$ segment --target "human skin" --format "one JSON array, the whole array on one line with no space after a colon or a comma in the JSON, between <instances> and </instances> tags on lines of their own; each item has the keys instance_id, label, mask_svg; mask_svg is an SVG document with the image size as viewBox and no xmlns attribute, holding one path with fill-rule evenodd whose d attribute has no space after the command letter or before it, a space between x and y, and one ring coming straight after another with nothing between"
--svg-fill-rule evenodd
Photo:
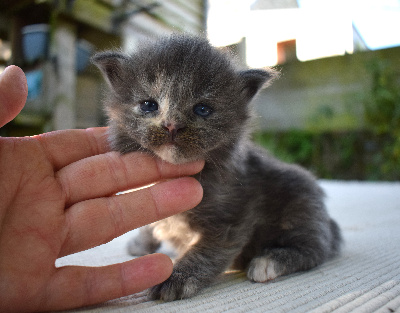
<instances>
[{"instance_id":1,"label":"human skin","mask_svg":"<svg viewBox=\"0 0 400 313\"><path fill-rule=\"evenodd\" d=\"M102 244L130 230L194 207L202 200L202 188L194 178L186 177L200 171L204 165L202 161L180 165L172 165L142 153L133 153L122 155L108 150L106 128L89 128L91 129L57 131L32 137L14 138L0 137L0 312L31 312L69 309L99 303L138 292L167 280L172 271L172 262L167 256L160 254L149 255L123 263L100 267L69 266L57 268L55 262L57 258ZM27 95L27 87L24 73L18 67L10 66L0 76L0 127L13 119L23 108ZM146 185L158 181L154 186L118 196L117 192Z\"/></svg>"}]
</instances>

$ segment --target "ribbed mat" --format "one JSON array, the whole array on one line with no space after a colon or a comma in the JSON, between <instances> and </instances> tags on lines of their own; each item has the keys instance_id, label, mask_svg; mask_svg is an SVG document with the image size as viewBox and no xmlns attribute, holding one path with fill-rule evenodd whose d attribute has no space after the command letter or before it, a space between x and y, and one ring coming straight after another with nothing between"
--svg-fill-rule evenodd
<instances>
[{"instance_id":1,"label":"ribbed mat","mask_svg":"<svg viewBox=\"0 0 400 313\"><path fill-rule=\"evenodd\" d=\"M205 313L210 312L338 312L400 312L400 183L366 183L322 181L321 184L327 194L327 204L329 211L342 227L345 240L345 245L342 255L310 271L279 278L272 282L264 284L252 283L248 281L243 273L226 273L213 285L194 298L168 303L157 301L148 301L145 292L111 301L98 306L77 310L76 312L149 312ZM56 265L102 265L125 261L130 258L125 252L126 242L132 234L126 234L107 244L87 251L59 259Z\"/></svg>"}]
</instances>

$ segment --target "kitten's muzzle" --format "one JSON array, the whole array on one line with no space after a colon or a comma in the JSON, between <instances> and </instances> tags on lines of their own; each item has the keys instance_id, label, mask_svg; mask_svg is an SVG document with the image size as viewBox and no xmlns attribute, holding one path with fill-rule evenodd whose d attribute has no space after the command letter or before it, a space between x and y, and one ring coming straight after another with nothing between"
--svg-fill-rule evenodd
<instances>
[{"instance_id":1,"label":"kitten's muzzle","mask_svg":"<svg viewBox=\"0 0 400 313\"><path fill-rule=\"evenodd\" d=\"M179 123L163 122L161 126L162 126L162 128L168 132L170 137L170 141L175 141L178 131L182 130L182 129L186 128L186 125L183 123Z\"/></svg>"}]
</instances>

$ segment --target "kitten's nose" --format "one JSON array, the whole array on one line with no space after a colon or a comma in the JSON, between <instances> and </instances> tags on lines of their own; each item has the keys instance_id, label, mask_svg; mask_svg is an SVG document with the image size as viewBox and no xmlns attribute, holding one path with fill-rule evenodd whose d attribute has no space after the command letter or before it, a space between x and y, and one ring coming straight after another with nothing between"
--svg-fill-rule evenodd
<instances>
[{"instance_id":1,"label":"kitten's nose","mask_svg":"<svg viewBox=\"0 0 400 313\"><path fill-rule=\"evenodd\" d=\"M163 121L162 126L165 130L169 132L171 141L174 141L176 137L178 130L182 129L186 127L186 125L182 123L174 123L168 122L164 122Z\"/></svg>"}]
</instances>

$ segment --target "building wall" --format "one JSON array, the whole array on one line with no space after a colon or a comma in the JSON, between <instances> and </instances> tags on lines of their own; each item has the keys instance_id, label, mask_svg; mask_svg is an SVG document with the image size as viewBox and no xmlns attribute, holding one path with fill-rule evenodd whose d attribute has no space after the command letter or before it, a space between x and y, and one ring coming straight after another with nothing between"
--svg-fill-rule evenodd
<instances>
[{"instance_id":1,"label":"building wall","mask_svg":"<svg viewBox=\"0 0 400 313\"><path fill-rule=\"evenodd\" d=\"M368 69L371 63L377 59L390 61L394 67L393 71L400 75L400 47L395 48L365 52L304 62L295 61L280 66L281 77L268 88L262 91L254 102L258 116L257 120L259 128L263 130L273 130L305 129L318 131L359 129L363 127L363 103L368 96L371 86L371 73Z\"/></svg>"},{"instance_id":2,"label":"building wall","mask_svg":"<svg viewBox=\"0 0 400 313\"><path fill-rule=\"evenodd\" d=\"M204 12L205 1L201 0L186 1L182 0L166 0L157 2L158 5L150 10L150 14L144 13L134 15L124 24L122 30L123 36L123 50L127 52L135 51L143 40L155 40L157 37L170 34L174 32L183 32L191 34L199 34L205 32ZM141 5L151 5L155 1L147 0Z\"/></svg>"}]
</instances>

